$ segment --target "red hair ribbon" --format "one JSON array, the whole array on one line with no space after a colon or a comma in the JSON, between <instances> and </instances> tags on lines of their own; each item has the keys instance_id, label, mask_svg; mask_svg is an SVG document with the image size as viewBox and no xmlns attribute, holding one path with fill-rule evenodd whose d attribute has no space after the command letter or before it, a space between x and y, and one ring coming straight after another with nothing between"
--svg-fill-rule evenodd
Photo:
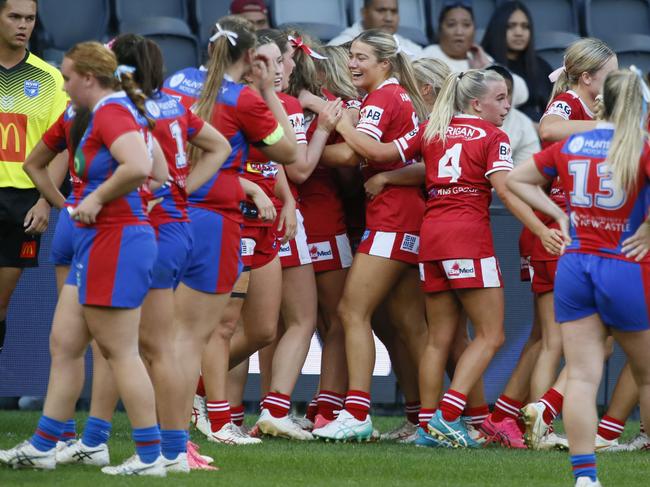
<instances>
[{"instance_id":1,"label":"red hair ribbon","mask_svg":"<svg viewBox=\"0 0 650 487\"><path fill-rule=\"evenodd\" d=\"M300 49L312 58L322 60L326 59L328 58L312 50L308 45L304 44L303 40L299 37L295 38L292 36L288 36L289 40L295 49Z\"/></svg>"}]
</instances>

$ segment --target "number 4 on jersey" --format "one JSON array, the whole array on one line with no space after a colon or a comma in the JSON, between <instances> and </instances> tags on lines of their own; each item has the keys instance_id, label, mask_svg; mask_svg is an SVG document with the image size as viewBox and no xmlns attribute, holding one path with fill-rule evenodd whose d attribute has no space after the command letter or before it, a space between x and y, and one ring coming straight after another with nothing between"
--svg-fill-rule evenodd
<instances>
[{"instance_id":1,"label":"number 4 on jersey","mask_svg":"<svg viewBox=\"0 0 650 487\"><path fill-rule=\"evenodd\" d=\"M446 151L443 157L439 160L438 167L438 178L451 178L450 182L454 183L457 182L461 175L460 156L461 158L462 145L461 143L457 143Z\"/></svg>"}]
</instances>

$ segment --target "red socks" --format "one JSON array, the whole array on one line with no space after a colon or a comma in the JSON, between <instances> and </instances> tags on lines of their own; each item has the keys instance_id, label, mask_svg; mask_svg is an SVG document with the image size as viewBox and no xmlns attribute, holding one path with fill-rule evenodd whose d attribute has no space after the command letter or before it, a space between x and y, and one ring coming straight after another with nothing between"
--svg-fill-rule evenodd
<instances>
[{"instance_id":1,"label":"red socks","mask_svg":"<svg viewBox=\"0 0 650 487\"><path fill-rule=\"evenodd\" d=\"M496 422L500 422L509 417L510 418L517 420L520 415L520 410L523 406L522 402L513 399L503 394L498 399L492 413L492 421Z\"/></svg>"},{"instance_id":2,"label":"red socks","mask_svg":"<svg viewBox=\"0 0 650 487\"><path fill-rule=\"evenodd\" d=\"M408 421L412 424L417 425L419 421L419 413L421 406L420 401L415 401L413 402L409 402L405 403L405 413Z\"/></svg>"},{"instance_id":3,"label":"red socks","mask_svg":"<svg viewBox=\"0 0 650 487\"><path fill-rule=\"evenodd\" d=\"M231 416L231 421L240 428L243 425L245 416L245 409L243 404L236 406L231 406L230 410Z\"/></svg>"},{"instance_id":4,"label":"red socks","mask_svg":"<svg viewBox=\"0 0 650 487\"><path fill-rule=\"evenodd\" d=\"M445 421L451 422L457 420L461 415L466 405L467 397L463 394L454 390L450 389L444 395L440 403L439 408Z\"/></svg>"},{"instance_id":5,"label":"red socks","mask_svg":"<svg viewBox=\"0 0 650 487\"><path fill-rule=\"evenodd\" d=\"M485 404L480 406L471 408L466 408L462 414L467 418L466 422L470 425L477 427L481 425L490 414L489 407Z\"/></svg>"},{"instance_id":6,"label":"red socks","mask_svg":"<svg viewBox=\"0 0 650 487\"><path fill-rule=\"evenodd\" d=\"M562 409L563 399L563 395L556 390L551 388L540 398L539 402L543 403L546 407L543 414L543 418L544 422L548 425L552 424L553 420L558 416Z\"/></svg>"},{"instance_id":7,"label":"red socks","mask_svg":"<svg viewBox=\"0 0 650 487\"><path fill-rule=\"evenodd\" d=\"M200 375L196 391L196 395L198 395L202 397L204 397L207 395L205 390L204 383L202 377Z\"/></svg>"},{"instance_id":8,"label":"red socks","mask_svg":"<svg viewBox=\"0 0 650 487\"><path fill-rule=\"evenodd\" d=\"M427 424L432 418L436 412L436 408L430 408L432 409L425 408L421 408L419 412L419 425L426 433L427 429Z\"/></svg>"},{"instance_id":9,"label":"red socks","mask_svg":"<svg viewBox=\"0 0 650 487\"><path fill-rule=\"evenodd\" d=\"M287 416L289 412L291 404L290 400L290 396L281 393L271 392L266 397L263 402L263 406L270 412L273 417L277 418L281 418Z\"/></svg>"},{"instance_id":10,"label":"red socks","mask_svg":"<svg viewBox=\"0 0 650 487\"><path fill-rule=\"evenodd\" d=\"M347 392L345 403L345 409L358 420L361 421L365 420L369 413L370 405L370 394L363 391L351 390Z\"/></svg>"},{"instance_id":11,"label":"red socks","mask_svg":"<svg viewBox=\"0 0 650 487\"><path fill-rule=\"evenodd\" d=\"M219 431L223 426L231 421L231 409L228 401L207 401L207 410L212 432Z\"/></svg>"},{"instance_id":12,"label":"red socks","mask_svg":"<svg viewBox=\"0 0 650 487\"><path fill-rule=\"evenodd\" d=\"M333 391L321 390L318 395L317 402L317 414L330 421L335 419L335 411L340 411L343 407L345 399L345 395Z\"/></svg>"},{"instance_id":13,"label":"red socks","mask_svg":"<svg viewBox=\"0 0 650 487\"><path fill-rule=\"evenodd\" d=\"M308 405L305 415L305 418L312 422L313 423L317 414L318 410L317 399L318 395L314 396Z\"/></svg>"},{"instance_id":14,"label":"red socks","mask_svg":"<svg viewBox=\"0 0 650 487\"><path fill-rule=\"evenodd\" d=\"M625 422L620 421L610 416L605 415L599 422L598 427L597 434L603 438L607 440L612 441L618 439L621 435L623 431L625 426Z\"/></svg>"}]
</instances>

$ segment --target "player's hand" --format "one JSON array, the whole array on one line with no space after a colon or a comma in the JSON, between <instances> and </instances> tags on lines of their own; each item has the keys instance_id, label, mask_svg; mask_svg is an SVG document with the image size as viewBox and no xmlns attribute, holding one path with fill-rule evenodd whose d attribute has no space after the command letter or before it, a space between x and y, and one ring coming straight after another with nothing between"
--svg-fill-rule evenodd
<instances>
[{"instance_id":1,"label":"player's hand","mask_svg":"<svg viewBox=\"0 0 650 487\"><path fill-rule=\"evenodd\" d=\"M277 212L271 200L262 190L254 192L256 193L250 197L256 206L258 210L258 218L264 221L274 221L277 215Z\"/></svg>"},{"instance_id":2,"label":"player's hand","mask_svg":"<svg viewBox=\"0 0 650 487\"><path fill-rule=\"evenodd\" d=\"M48 202L43 198L39 198L35 205L27 212L24 222L25 233L33 235L43 233L47 228L49 221L50 210L51 208Z\"/></svg>"},{"instance_id":3,"label":"player's hand","mask_svg":"<svg viewBox=\"0 0 650 487\"><path fill-rule=\"evenodd\" d=\"M469 52L472 56L469 56L468 62L470 69L481 69L486 67L491 63L490 59L483 49L480 44L474 44L470 47Z\"/></svg>"},{"instance_id":4,"label":"player's hand","mask_svg":"<svg viewBox=\"0 0 650 487\"><path fill-rule=\"evenodd\" d=\"M336 127L337 131L342 132L350 128L354 129L358 120L355 116L355 110L343 110L342 114L338 123Z\"/></svg>"},{"instance_id":5,"label":"player's hand","mask_svg":"<svg viewBox=\"0 0 650 487\"><path fill-rule=\"evenodd\" d=\"M562 218L558 219L557 222L560 227L560 232L563 239L563 243L559 255L563 255L565 251L567 246L571 244L572 240L570 236L569 229L569 220L565 213Z\"/></svg>"},{"instance_id":6,"label":"player's hand","mask_svg":"<svg viewBox=\"0 0 650 487\"><path fill-rule=\"evenodd\" d=\"M163 201L163 197L161 197L157 198L151 199L147 201L147 213L150 214L154 207L161 203Z\"/></svg>"},{"instance_id":7,"label":"player's hand","mask_svg":"<svg viewBox=\"0 0 650 487\"><path fill-rule=\"evenodd\" d=\"M650 223L644 222L632 236L623 241L622 246L622 251L627 258L634 258L637 262L642 260L647 255L650 248Z\"/></svg>"},{"instance_id":8,"label":"player's hand","mask_svg":"<svg viewBox=\"0 0 650 487\"><path fill-rule=\"evenodd\" d=\"M251 73L252 82L257 89L261 92L269 89L274 90L274 72L273 61L264 55L257 54L252 64Z\"/></svg>"},{"instance_id":9,"label":"player's hand","mask_svg":"<svg viewBox=\"0 0 650 487\"><path fill-rule=\"evenodd\" d=\"M318 113L318 107L322 100L317 96L305 89L303 89L299 92L298 99L303 109L307 109L315 113Z\"/></svg>"},{"instance_id":10,"label":"player's hand","mask_svg":"<svg viewBox=\"0 0 650 487\"><path fill-rule=\"evenodd\" d=\"M318 119L318 128L326 131L329 133L335 129L342 117L343 111L341 104L341 101L338 97L336 100L327 102L319 114Z\"/></svg>"},{"instance_id":11,"label":"player's hand","mask_svg":"<svg viewBox=\"0 0 650 487\"><path fill-rule=\"evenodd\" d=\"M277 230L279 234L284 233L280 243L284 244L296 237L297 229L297 223L295 203L291 203L284 204L280 215Z\"/></svg>"},{"instance_id":12,"label":"player's hand","mask_svg":"<svg viewBox=\"0 0 650 487\"><path fill-rule=\"evenodd\" d=\"M103 206L95 196L94 193L90 193L87 197L83 199L81 203L72 211L71 216L72 219L81 223L88 224L94 224L97 216L101 210Z\"/></svg>"},{"instance_id":13,"label":"player's hand","mask_svg":"<svg viewBox=\"0 0 650 487\"><path fill-rule=\"evenodd\" d=\"M562 254L564 249L565 243L564 238L560 230L546 227L544 231L539 235L538 235L545 250L549 253L553 255L558 256Z\"/></svg>"},{"instance_id":14,"label":"player's hand","mask_svg":"<svg viewBox=\"0 0 650 487\"><path fill-rule=\"evenodd\" d=\"M364 183L364 187L367 197L372 200L372 199L382 192L387 182L385 177L383 173L378 173L370 178Z\"/></svg>"}]
</instances>

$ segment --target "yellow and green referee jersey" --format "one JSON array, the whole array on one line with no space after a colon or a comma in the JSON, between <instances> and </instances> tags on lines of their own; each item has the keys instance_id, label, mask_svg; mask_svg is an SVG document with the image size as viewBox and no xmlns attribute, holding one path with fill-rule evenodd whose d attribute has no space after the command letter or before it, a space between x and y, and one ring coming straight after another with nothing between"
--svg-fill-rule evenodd
<instances>
[{"instance_id":1,"label":"yellow and green referee jersey","mask_svg":"<svg viewBox=\"0 0 650 487\"><path fill-rule=\"evenodd\" d=\"M44 133L57 119L66 107L67 96L63 90L63 77L59 71L36 56L27 52L25 58L17 65L9 69L0 66L0 187L10 187L22 189L33 188L33 184L22 168L27 156L39 141Z\"/></svg>"}]
</instances>

